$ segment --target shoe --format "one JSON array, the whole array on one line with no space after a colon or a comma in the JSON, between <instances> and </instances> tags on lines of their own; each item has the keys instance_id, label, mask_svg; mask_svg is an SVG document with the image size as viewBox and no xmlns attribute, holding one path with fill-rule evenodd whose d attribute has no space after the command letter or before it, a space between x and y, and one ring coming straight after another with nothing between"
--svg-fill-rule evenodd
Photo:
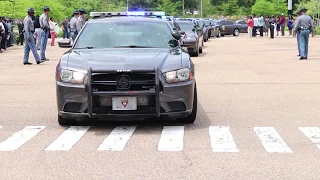
<instances>
[{"instance_id":1,"label":"shoe","mask_svg":"<svg viewBox=\"0 0 320 180\"><path fill-rule=\"evenodd\" d=\"M296 56L300 57L300 55L298 55Z\"/></svg>"},{"instance_id":2,"label":"shoe","mask_svg":"<svg viewBox=\"0 0 320 180\"><path fill-rule=\"evenodd\" d=\"M26 65L32 65L32 63L28 62L22 64Z\"/></svg>"},{"instance_id":3,"label":"shoe","mask_svg":"<svg viewBox=\"0 0 320 180\"><path fill-rule=\"evenodd\" d=\"M300 57L300 60L308 59L306 57Z\"/></svg>"},{"instance_id":4,"label":"shoe","mask_svg":"<svg viewBox=\"0 0 320 180\"><path fill-rule=\"evenodd\" d=\"M39 64L44 62L46 61L41 60L38 62L36 63Z\"/></svg>"},{"instance_id":5,"label":"shoe","mask_svg":"<svg viewBox=\"0 0 320 180\"><path fill-rule=\"evenodd\" d=\"M46 61L49 61L49 59L45 58L40 60Z\"/></svg>"}]
</instances>

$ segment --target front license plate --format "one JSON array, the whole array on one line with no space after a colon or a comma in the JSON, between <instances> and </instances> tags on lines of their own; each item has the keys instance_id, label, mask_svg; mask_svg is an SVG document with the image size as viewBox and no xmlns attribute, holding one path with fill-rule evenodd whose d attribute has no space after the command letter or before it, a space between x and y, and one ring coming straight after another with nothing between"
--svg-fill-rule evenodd
<instances>
[{"instance_id":1,"label":"front license plate","mask_svg":"<svg viewBox=\"0 0 320 180\"><path fill-rule=\"evenodd\" d=\"M137 97L114 97L116 98L112 98L112 109L115 110L137 110Z\"/></svg>"}]
</instances>

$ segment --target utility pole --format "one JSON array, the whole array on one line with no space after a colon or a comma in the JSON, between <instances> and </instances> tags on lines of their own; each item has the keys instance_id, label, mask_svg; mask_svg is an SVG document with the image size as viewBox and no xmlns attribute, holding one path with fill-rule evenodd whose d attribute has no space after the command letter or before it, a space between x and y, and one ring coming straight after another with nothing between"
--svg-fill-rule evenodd
<instances>
[{"instance_id":1,"label":"utility pole","mask_svg":"<svg viewBox=\"0 0 320 180\"><path fill-rule=\"evenodd\" d=\"M129 11L129 0L127 0L127 11Z\"/></svg>"},{"instance_id":2,"label":"utility pole","mask_svg":"<svg viewBox=\"0 0 320 180\"><path fill-rule=\"evenodd\" d=\"M292 15L292 0L288 0L288 15Z\"/></svg>"},{"instance_id":3,"label":"utility pole","mask_svg":"<svg viewBox=\"0 0 320 180\"><path fill-rule=\"evenodd\" d=\"M182 0L182 5L183 11L183 15L185 15L185 11L184 0Z\"/></svg>"},{"instance_id":4,"label":"utility pole","mask_svg":"<svg viewBox=\"0 0 320 180\"><path fill-rule=\"evenodd\" d=\"M203 2L204 1L200 0L201 6L200 4L201 15L201 19L203 16Z\"/></svg>"}]
</instances>

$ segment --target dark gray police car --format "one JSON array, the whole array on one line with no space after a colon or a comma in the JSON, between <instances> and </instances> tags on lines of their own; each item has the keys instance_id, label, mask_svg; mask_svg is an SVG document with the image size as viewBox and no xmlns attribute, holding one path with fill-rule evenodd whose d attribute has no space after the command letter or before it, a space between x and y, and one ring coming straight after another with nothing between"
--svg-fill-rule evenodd
<instances>
[{"instance_id":1,"label":"dark gray police car","mask_svg":"<svg viewBox=\"0 0 320 180\"><path fill-rule=\"evenodd\" d=\"M69 125L78 120L95 118L94 119L111 121L124 120L141 120L156 117L169 117L184 123L194 123L197 113L197 93L194 66L188 53L183 50L179 42L181 34L171 28L165 19L142 17L131 17L126 13L109 12L103 13L90 13L96 18L89 20L78 35L71 48L62 57L56 68L56 91L58 114L58 121L60 125ZM146 12L145 16L153 15L152 12Z\"/></svg>"}]
</instances>

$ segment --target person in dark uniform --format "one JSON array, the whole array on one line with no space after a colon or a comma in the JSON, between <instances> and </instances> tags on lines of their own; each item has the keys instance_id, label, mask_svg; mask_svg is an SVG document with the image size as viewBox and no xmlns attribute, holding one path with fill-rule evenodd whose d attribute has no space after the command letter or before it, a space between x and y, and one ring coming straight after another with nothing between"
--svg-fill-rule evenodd
<instances>
[{"instance_id":1,"label":"person in dark uniform","mask_svg":"<svg viewBox=\"0 0 320 180\"><path fill-rule=\"evenodd\" d=\"M24 37L23 32L24 34L24 30L22 29L24 29L23 22L21 19L18 23L19 39L18 37L17 45L21 44L19 45L23 46Z\"/></svg>"},{"instance_id":2,"label":"person in dark uniform","mask_svg":"<svg viewBox=\"0 0 320 180\"><path fill-rule=\"evenodd\" d=\"M308 55L308 45L310 33L312 33L312 37L316 36L315 35L313 22L310 16L308 15L306 15L307 10L304 6L300 11L301 11L301 15L295 23L294 30L295 34L296 32L299 37L300 51L300 60L302 60L307 59Z\"/></svg>"},{"instance_id":3,"label":"person in dark uniform","mask_svg":"<svg viewBox=\"0 0 320 180\"><path fill-rule=\"evenodd\" d=\"M32 19L33 16L34 18L34 10L33 8L29 8L28 11L28 15L25 17L24 22L24 34L26 41L25 47L24 50L24 55L23 64L26 65L30 65L33 63L28 62L30 50L31 50L37 63L38 64L39 64L45 61L41 60L40 59L39 55L36 49L35 41L33 35L35 31L34 26Z\"/></svg>"},{"instance_id":4,"label":"person in dark uniform","mask_svg":"<svg viewBox=\"0 0 320 180\"><path fill-rule=\"evenodd\" d=\"M294 31L293 33L293 37L296 37L297 39L298 51L298 55L300 58L301 47L300 49L299 39L299 35L298 37ZM297 12L297 16L293 24L293 26L294 28L295 24L298 20L301 15L301 11L300 10Z\"/></svg>"},{"instance_id":5,"label":"person in dark uniform","mask_svg":"<svg viewBox=\"0 0 320 180\"><path fill-rule=\"evenodd\" d=\"M276 21L275 16L273 16L269 19L270 27L270 38L273 39L274 39L274 34L276 23Z\"/></svg>"},{"instance_id":6,"label":"person in dark uniform","mask_svg":"<svg viewBox=\"0 0 320 180\"><path fill-rule=\"evenodd\" d=\"M4 27L4 32L2 36L1 49L5 50L6 52L7 44L6 45L7 38L9 34L8 28L9 28L7 25L6 21L4 17L2 17L2 23Z\"/></svg>"}]
</instances>

